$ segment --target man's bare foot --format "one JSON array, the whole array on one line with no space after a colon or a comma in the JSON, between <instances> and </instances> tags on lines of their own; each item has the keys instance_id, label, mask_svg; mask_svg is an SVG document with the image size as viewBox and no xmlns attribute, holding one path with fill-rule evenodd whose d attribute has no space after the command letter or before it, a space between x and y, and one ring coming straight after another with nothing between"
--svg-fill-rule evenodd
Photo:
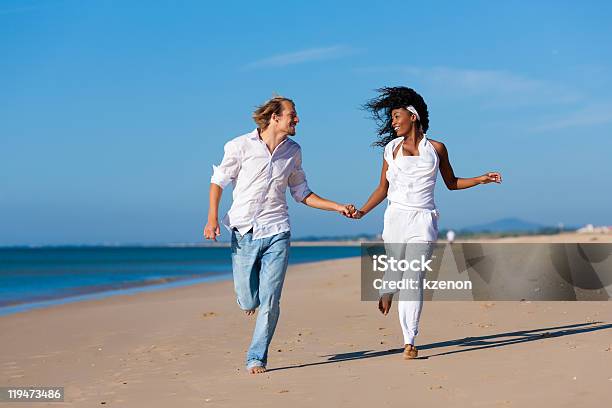
<instances>
[{"instance_id":1,"label":"man's bare foot","mask_svg":"<svg viewBox=\"0 0 612 408\"><path fill-rule=\"evenodd\" d=\"M406 344L405 347L403 354L404 359L413 359L417 358L418 354L418 351L416 347L410 344Z\"/></svg>"},{"instance_id":2,"label":"man's bare foot","mask_svg":"<svg viewBox=\"0 0 612 408\"><path fill-rule=\"evenodd\" d=\"M251 316L251 315L255 314L255 309L251 309L249 310L245 310L245 312L247 316Z\"/></svg>"},{"instance_id":3,"label":"man's bare foot","mask_svg":"<svg viewBox=\"0 0 612 408\"><path fill-rule=\"evenodd\" d=\"M263 366L256 366L249 368L249 370L248 370L250 374L257 374L266 372L266 368Z\"/></svg>"},{"instance_id":4,"label":"man's bare foot","mask_svg":"<svg viewBox=\"0 0 612 408\"><path fill-rule=\"evenodd\" d=\"M393 294L384 294L379 300L378 307L380 311L383 315L387 315L391 307L393 296Z\"/></svg>"}]
</instances>

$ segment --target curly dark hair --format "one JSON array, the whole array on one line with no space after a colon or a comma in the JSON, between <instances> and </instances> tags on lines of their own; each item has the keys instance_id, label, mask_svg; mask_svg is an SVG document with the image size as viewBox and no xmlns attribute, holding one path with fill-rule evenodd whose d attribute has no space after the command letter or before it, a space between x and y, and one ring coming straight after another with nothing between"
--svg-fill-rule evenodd
<instances>
[{"instance_id":1,"label":"curly dark hair","mask_svg":"<svg viewBox=\"0 0 612 408\"><path fill-rule=\"evenodd\" d=\"M371 116L376 122L378 127L377 131L379 139L371 145L384 147L389 142L398 136L392 126L392 120L391 113L393 109L404 108L410 105L414 107L419 114L420 120L416 120L418 125L419 123L424 133L428 130L429 122L429 116L427 106L423 98L415 91L411 88L405 87L384 87L376 90L380 95L363 105L363 109L370 112Z\"/></svg>"}]
</instances>

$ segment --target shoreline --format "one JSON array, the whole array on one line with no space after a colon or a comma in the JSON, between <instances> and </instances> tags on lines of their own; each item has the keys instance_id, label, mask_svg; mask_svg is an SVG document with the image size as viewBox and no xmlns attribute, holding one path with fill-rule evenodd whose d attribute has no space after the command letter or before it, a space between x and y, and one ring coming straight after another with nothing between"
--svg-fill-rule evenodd
<instances>
[{"instance_id":1,"label":"shoreline","mask_svg":"<svg viewBox=\"0 0 612 408\"><path fill-rule=\"evenodd\" d=\"M56 296L50 295L41 299L34 299L0 306L0 316L4 316L25 311L50 307L56 305L93 300L104 299L109 297L134 294L152 291L161 291L179 287L195 285L202 283L230 280L232 276L230 271L204 276L158 278L152 281L146 280L135 282L129 282L118 288L109 285L78 287L74 293ZM525 236L493 238L461 239L455 240L453 244L470 243L606 243L612 242L612 234L590 233L563 233L552 235L529 235ZM357 247L364 243L375 242L377 241L295 241L290 244L296 247ZM223 243L209 244L189 246L188 248L229 247ZM151 246L150 248L183 248L183 246ZM296 261L293 265L323 262L321 261L310 261L304 262ZM108 246L103 248L149 248L136 246L118 247ZM443 244L448 242L442 239L437 242ZM351 258L337 258L336 260L347 259Z\"/></svg>"},{"instance_id":2,"label":"shoreline","mask_svg":"<svg viewBox=\"0 0 612 408\"><path fill-rule=\"evenodd\" d=\"M94 300L101 300L118 296L170 290L176 288L198 285L222 281L232 281L232 271L217 273L205 276L193 277L159 278L152 281L148 280L136 282L129 282L119 288L113 288L113 285L89 286L76 288L76 293L72 293L65 295L51 296L40 299L26 300L22 302L0 305L0 317L37 309L46 309L54 306ZM314 264L327 261L312 261L300 262L298 261L290 265L301 265ZM336 260L351 259L351 257L346 257L331 260Z\"/></svg>"},{"instance_id":3,"label":"shoreline","mask_svg":"<svg viewBox=\"0 0 612 408\"><path fill-rule=\"evenodd\" d=\"M137 283L132 283L120 288L98 290L102 287L85 287L81 288L84 293L76 294L70 294L66 296L51 297L46 299L35 300L0 306L0 317L25 312L31 310L48 308L53 306L93 300L98 300L105 299L110 297L166 290L179 287L195 285L205 283L229 280L232 278L231 273L224 273L195 278L191 277L186 278L164 279L158 279L165 282L152 282L144 281Z\"/></svg>"},{"instance_id":4,"label":"shoreline","mask_svg":"<svg viewBox=\"0 0 612 408\"><path fill-rule=\"evenodd\" d=\"M76 272L72 274L58 274L52 279L61 279L63 283L49 286L39 283L35 286L36 275L32 273L28 277L32 289L28 290L28 286L15 285L14 294L8 292L12 289L8 281L4 290L7 296L0 306L0 316L36 308L40 308L92 299L99 299L117 295L159 290L213 281L231 279L232 275L230 252L223 249L222 261L218 261L219 254L200 247L192 249L201 255L191 258L191 247L185 250L181 247L97 247L93 248L69 247L59 248L34 248L7 250L8 262L6 280L10 275L18 278L21 270L27 271L29 267L36 268L44 273L48 265L51 274L56 270L55 263L62 262L61 267L67 270L71 269L71 262L84 262L80 269L82 273L88 273L88 268L107 268L99 277L82 283L71 283L71 276L79 276ZM182 267L181 258L185 255L199 266L190 273L170 273L168 269L174 265L167 266L165 272L160 272L153 269L148 272L136 269L134 275L126 275L122 278L113 278L116 268L131 268L130 253L133 249L137 250L136 260L143 263L144 269L149 269L147 258L164 263L168 258L159 254L174 253L175 267ZM315 247L306 251L296 251L290 259L290 264L308 263L326 259L341 259L349 256L358 255L359 251L350 249L355 247L345 245L333 251L324 251L325 246L321 246L321 251ZM89 253L97 253L98 249L103 253L89 265ZM138 268L140 264L136 263L134 268ZM50 260L48 254L52 254Z\"/></svg>"}]
</instances>

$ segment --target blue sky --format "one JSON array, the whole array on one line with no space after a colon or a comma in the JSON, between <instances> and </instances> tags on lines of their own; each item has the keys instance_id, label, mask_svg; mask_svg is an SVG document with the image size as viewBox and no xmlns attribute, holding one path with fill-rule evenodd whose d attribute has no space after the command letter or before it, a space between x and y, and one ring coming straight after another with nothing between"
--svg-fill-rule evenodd
<instances>
[{"instance_id":1,"label":"blue sky","mask_svg":"<svg viewBox=\"0 0 612 408\"><path fill-rule=\"evenodd\" d=\"M376 185L380 174L381 150L369 146L374 139L374 125L359 106L375 95L374 89L386 85L410 85L423 95L430 109L430 137L446 143L456 175L470 177L495 169L503 173L505 183L449 193L439 181L435 199L441 212L440 226L456 228L512 216L549 225L611 224L612 83L611 7L608 2L418 2L268 2L0 0L0 185L0 245L39 244L199 242L206 217L211 166L221 160L224 142L253 129L251 110L275 92L295 99L301 121L296 139L303 147L304 167L312 190L325 197L361 205ZM358 222L289 202L294 237L380 232L384 205ZM224 193L221 211L229 209L230 190Z\"/></svg>"}]
</instances>

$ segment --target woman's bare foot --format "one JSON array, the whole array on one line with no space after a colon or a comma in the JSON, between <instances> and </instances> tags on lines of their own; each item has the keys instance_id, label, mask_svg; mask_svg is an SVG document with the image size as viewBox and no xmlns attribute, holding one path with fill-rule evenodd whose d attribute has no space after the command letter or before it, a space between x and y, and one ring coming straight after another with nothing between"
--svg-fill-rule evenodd
<instances>
[{"instance_id":1,"label":"woman's bare foot","mask_svg":"<svg viewBox=\"0 0 612 408\"><path fill-rule=\"evenodd\" d=\"M383 315L387 315L391 307L393 296L393 294L383 294L379 300L378 307L380 311Z\"/></svg>"},{"instance_id":2,"label":"woman's bare foot","mask_svg":"<svg viewBox=\"0 0 612 408\"><path fill-rule=\"evenodd\" d=\"M403 354L404 359L413 359L417 358L418 354L418 351L416 347L410 344L406 344L405 347Z\"/></svg>"},{"instance_id":3,"label":"woman's bare foot","mask_svg":"<svg viewBox=\"0 0 612 408\"><path fill-rule=\"evenodd\" d=\"M256 366L249 368L249 373L252 374L257 374L266 372L266 368L263 366Z\"/></svg>"},{"instance_id":4,"label":"woman's bare foot","mask_svg":"<svg viewBox=\"0 0 612 408\"><path fill-rule=\"evenodd\" d=\"M251 309L249 310L245 310L245 312L247 316L251 316L251 315L255 314L255 309Z\"/></svg>"}]
</instances>

